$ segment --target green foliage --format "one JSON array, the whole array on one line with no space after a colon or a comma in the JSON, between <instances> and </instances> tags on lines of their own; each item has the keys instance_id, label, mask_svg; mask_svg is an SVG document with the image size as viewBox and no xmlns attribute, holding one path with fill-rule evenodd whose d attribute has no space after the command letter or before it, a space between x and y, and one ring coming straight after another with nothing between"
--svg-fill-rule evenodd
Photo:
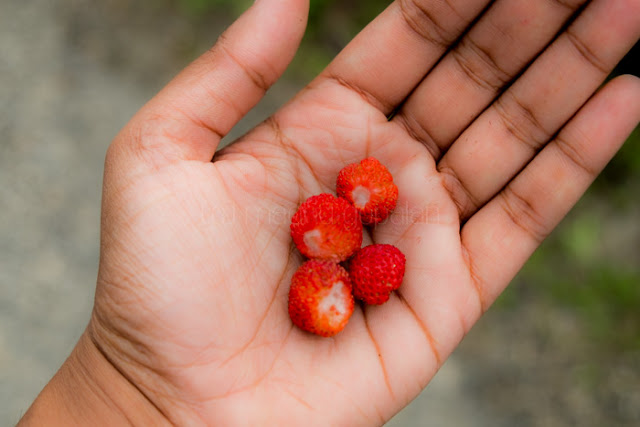
<instances>
[{"instance_id":1,"label":"green foliage","mask_svg":"<svg viewBox=\"0 0 640 427\"><path fill-rule=\"evenodd\" d=\"M249 0L175 0L179 7L185 12L195 16L210 13L217 10L223 10L226 12L230 12L236 15L240 13L250 5L253 2Z\"/></svg>"}]
</instances>

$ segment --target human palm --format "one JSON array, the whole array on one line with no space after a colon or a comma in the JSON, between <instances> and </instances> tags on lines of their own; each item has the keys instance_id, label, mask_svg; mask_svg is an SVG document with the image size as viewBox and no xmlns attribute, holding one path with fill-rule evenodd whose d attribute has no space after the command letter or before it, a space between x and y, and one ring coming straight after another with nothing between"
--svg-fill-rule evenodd
<instances>
[{"instance_id":1,"label":"human palm","mask_svg":"<svg viewBox=\"0 0 640 427\"><path fill-rule=\"evenodd\" d=\"M640 84L634 78L618 78L583 106L612 67L638 37L639 1L595 2L503 93L507 86L547 44L581 2L568 7L552 2L496 2L439 63L439 59L487 3L481 0L449 2L454 9L434 8L426 2L398 1L357 37L325 71L281 110L232 145L215 152L220 140L286 67L301 36L307 3L299 0L273 1L261 0L232 27L217 47L194 63L134 118L112 145L107 157L103 207L101 261L95 307L89 330L93 341L107 359L173 423L270 424L310 422L347 425L385 422L420 392L454 348L576 200L634 127L640 114ZM289 222L298 205L311 195L333 191L340 168L369 156L376 157L391 170L400 193L397 211L365 236L365 242L392 243L406 253L407 271L403 285L384 306L358 306L345 330L333 338L318 338L294 327L288 317L287 297L291 275L303 261L289 236ZM550 25L529 27L524 18ZM609 40L597 37L606 29Z\"/></svg>"}]
</instances>

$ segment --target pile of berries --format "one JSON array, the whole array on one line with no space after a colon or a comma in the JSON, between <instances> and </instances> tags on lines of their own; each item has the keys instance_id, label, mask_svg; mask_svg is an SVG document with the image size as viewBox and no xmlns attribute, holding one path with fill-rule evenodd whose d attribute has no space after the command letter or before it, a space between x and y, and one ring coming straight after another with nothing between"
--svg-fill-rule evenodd
<instances>
[{"instance_id":1,"label":"pile of berries","mask_svg":"<svg viewBox=\"0 0 640 427\"><path fill-rule=\"evenodd\" d=\"M337 197L327 193L309 197L298 209L291 221L291 235L299 251L311 260L304 263L293 276L289 296L289 315L294 324L304 330L321 336L330 337L341 331L346 325L354 309L354 297L368 304L382 304L388 300L391 293L401 285L405 269L405 257L395 246L384 244L375 244L362 248L363 225L374 225L386 219L396 206L398 190L389 171L376 158L368 158L358 163L348 165L340 172L337 181ZM340 262L347 262L348 268L343 267Z\"/></svg>"}]
</instances>

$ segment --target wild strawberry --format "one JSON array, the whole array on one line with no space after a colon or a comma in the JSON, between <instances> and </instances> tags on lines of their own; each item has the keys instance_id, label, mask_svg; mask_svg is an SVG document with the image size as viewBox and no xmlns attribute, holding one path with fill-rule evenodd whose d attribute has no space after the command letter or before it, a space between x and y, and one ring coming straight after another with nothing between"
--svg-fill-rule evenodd
<instances>
[{"instance_id":1,"label":"wild strawberry","mask_svg":"<svg viewBox=\"0 0 640 427\"><path fill-rule=\"evenodd\" d=\"M382 304L388 300L391 292L399 288L402 282L405 271L405 257L399 249L392 245L384 244L374 244L363 248L350 260L349 271L352 282L354 296L368 304Z\"/></svg>"},{"instance_id":2,"label":"wild strawberry","mask_svg":"<svg viewBox=\"0 0 640 427\"><path fill-rule=\"evenodd\" d=\"M320 194L309 198L301 205L293 216L290 228L292 237L299 251L304 255L310 258L330 260L337 262L345 260L361 247L363 229L359 214L356 209L345 200L336 197L330 194Z\"/></svg>"},{"instance_id":3,"label":"wild strawberry","mask_svg":"<svg viewBox=\"0 0 640 427\"><path fill-rule=\"evenodd\" d=\"M354 309L354 302L351 283L347 271L338 264L329 261L311 260L304 263L296 272L293 277L289 294L289 314L292 321L295 325L304 330L325 337L330 337L340 332L346 325Z\"/></svg>"},{"instance_id":4,"label":"wild strawberry","mask_svg":"<svg viewBox=\"0 0 640 427\"><path fill-rule=\"evenodd\" d=\"M393 182L393 177L386 167L374 158L367 158L358 163L348 165L340 171L337 181L337 196L344 198L354 205L359 210L363 224L372 225L381 222L395 209L398 197L398 188Z\"/></svg>"}]
</instances>

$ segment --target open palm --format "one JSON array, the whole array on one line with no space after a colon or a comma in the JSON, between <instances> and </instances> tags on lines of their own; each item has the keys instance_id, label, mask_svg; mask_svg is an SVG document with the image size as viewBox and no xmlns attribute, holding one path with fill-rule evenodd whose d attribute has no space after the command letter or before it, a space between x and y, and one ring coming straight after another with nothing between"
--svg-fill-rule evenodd
<instances>
[{"instance_id":1,"label":"open palm","mask_svg":"<svg viewBox=\"0 0 640 427\"><path fill-rule=\"evenodd\" d=\"M276 114L230 146L216 152L219 141L277 79L291 59L304 30L308 3L303 0L260 0L227 31L217 46L189 67L135 117L111 145L107 158L104 189L101 260L96 300L88 335L108 360L173 423L257 424L308 423L349 425L381 423L389 419L421 391L454 348L613 155L640 118L640 83L633 77L618 78L592 97L604 78L640 35L640 2L636 0L593 0L562 33L563 26L585 1L497 1L487 9L488 0L397 1L364 30L323 73ZM365 236L365 242L393 243L407 255L407 271L403 285L384 306L358 306L345 330L333 338L319 338L296 329L287 316L287 296L291 277L302 261L289 236L289 221L299 204L311 195L335 191L335 179L342 166L374 155L390 169L401 195L393 215Z\"/></svg>"}]
</instances>

